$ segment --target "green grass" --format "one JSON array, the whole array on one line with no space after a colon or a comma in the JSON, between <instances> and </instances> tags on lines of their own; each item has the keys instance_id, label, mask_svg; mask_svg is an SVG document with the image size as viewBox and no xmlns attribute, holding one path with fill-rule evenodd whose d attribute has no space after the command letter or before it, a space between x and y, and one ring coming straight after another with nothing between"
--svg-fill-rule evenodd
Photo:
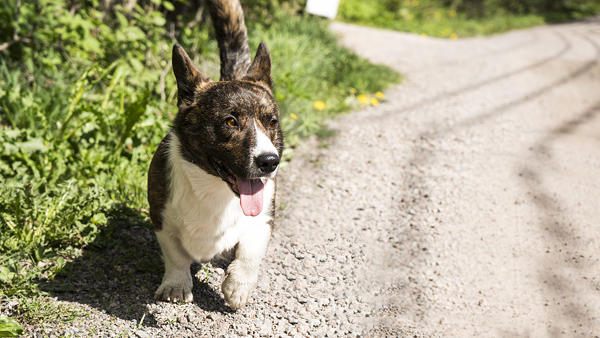
<instances>
[{"instance_id":1,"label":"green grass","mask_svg":"<svg viewBox=\"0 0 600 338\"><path fill-rule=\"evenodd\" d=\"M24 298L20 299L18 310L14 316L14 319L22 323L31 323L40 324L54 322L70 323L78 319L87 317L85 313L81 311L75 310L73 305L68 305L57 303L52 299L49 299L45 297L33 297L29 298Z\"/></svg>"},{"instance_id":2,"label":"green grass","mask_svg":"<svg viewBox=\"0 0 600 338\"><path fill-rule=\"evenodd\" d=\"M73 285L52 283L58 276L69 274L72 262L88 250L104 250L114 237L118 228L149 227L146 197L147 170L152 156L176 112L176 86L170 62L173 41L168 33L166 15L173 5L158 0L128 9L117 3L113 13L104 18L97 2L81 2L81 7L71 14L65 0L22 0L20 8L14 0L0 7L0 45L16 35L27 38L0 53L0 241L0 299L14 298L21 301L16 314L21 321L69 321L71 316L57 316L44 297L53 292L71 290ZM360 105L357 95L379 92L402 77L387 67L374 65L338 45L336 38L327 30L327 21L275 11L267 25L251 24L249 38L253 52L261 40L265 40L272 54L275 91L288 147L285 152L288 158L300 140L311 135L326 135L323 121ZM218 79L219 65L217 47L213 31L204 21L192 28L186 27L191 17L181 16L177 20L182 23L173 35L207 75ZM324 106L315 106L315 101L323 101Z\"/></svg>"},{"instance_id":3,"label":"green grass","mask_svg":"<svg viewBox=\"0 0 600 338\"><path fill-rule=\"evenodd\" d=\"M468 13L454 10L452 6L444 6L441 0L393 0L389 1L381 0L374 1L352 0L341 0L337 18L342 21L362 25L414 33L426 36L452 39L505 32L509 30L525 28L552 22L556 22L577 19L592 15L600 11L600 6L592 2L570 7L561 11L536 12L535 8L530 7L528 12L514 13L500 7L486 10L485 14L475 16Z\"/></svg>"},{"instance_id":4,"label":"green grass","mask_svg":"<svg viewBox=\"0 0 600 338\"><path fill-rule=\"evenodd\" d=\"M250 33L251 46L257 46L260 40L265 40L272 54L275 83L276 83L275 97L278 103L285 132L287 145L295 145L302 138L317 134L327 134L322 125L324 120L345 112L360 104L356 95L374 93L382 90L392 83L399 82L401 78L397 73L384 66L373 65L338 44L335 36L327 30L327 21L316 18L284 15L277 18L277 22L268 29L252 27ZM315 108L315 101L324 102L324 110Z\"/></svg>"}]
</instances>

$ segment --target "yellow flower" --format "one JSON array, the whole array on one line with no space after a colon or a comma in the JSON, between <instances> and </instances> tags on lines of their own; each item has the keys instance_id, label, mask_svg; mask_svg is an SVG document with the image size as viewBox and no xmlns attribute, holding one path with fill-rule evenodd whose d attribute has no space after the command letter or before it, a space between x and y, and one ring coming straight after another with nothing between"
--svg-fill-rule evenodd
<instances>
[{"instance_id":1,"label":"yellow flower","mask_svg":"<svg viewBox=\"0 0 600 338\"><path fill-rule=\"evenodd\" d=\"M354 88L351 88L350 91L353 95L354 94L358 91Z\"/></svg>"},{"instance_id":2,"label":"yellow flower","mask_svg":"<svg viewBox=\"0 0 600 338\"><path fill-rule=\"evenodd\" d=\"M452 30L448 28L449 29L446 29L442 31L441 32L441 36L444 37L451 34L452 32Z\"/></svg>"},{"instance_id":3,"label":"yellow flower","mask_svg":"<svg viewBox=\"0 0 600 338\"><path fill-rule=\"evenodd\" d=\"M455 17L457 13L455 12L457 11L451 10L449 12L449 16L451 17Z\"/></svg>"},{"instance_id":4,"label":"yellow flower","mask_svg":"<svg viewBox=\"0 0 600 338\"><path fill-rule=\"evenodd\" d=\"M380 99L384 97L384 94L381 92L376 92L375 96L376 95L379 99L380 97Z\"/></svg>"},{"instance_id":5,"label":"yellow flower","mask_svg":"<svg viewBox=\"0 0 600 338\"><path fill-rule=\"evenodd\" d=\"M404 5L406 6L410 6L411 2L410 0L404 0Z\"/></svg>"},{"instance_id":6,"label":"yellow flower","mask_svg":"<svg viewBox=\"0 0 600 338\"><path fill-rule=\"evenodd\" d=\"M292 113L291 112L290 117L295 120L299 117L295 114L293 113Z\"/></svg>"},{"instance_id":7,"label":"yellow flower","mask_svg":"<svg viewBox=\"0 0 600 338\"><path fill-rule=\"evenodd\" d=\"M373 106L375 106L379 103L377 99L376 98L372 98L371 97L370 102Z\"/></svg>"},{"instance_id":8,"label":"yellow flower","mask_svg":"<svg viewBox=\"0 0 600 338\"><path fill-rule=\"evenodd\" d=\"M424 37L425 37L429 36L425 33L421 33L420 35Z\"/></svg>"},{"instance_id":9,"label":"yellow flower","mask_svg":"<svg viewBox=\"0 0 600 338\"><path fill-rule=\"evenodd\" d=\"M450 39L455 40L457 39L457 34L454 33L450 35Z\"/></svg>"},{"instance_id":10,"label":"yellow flower","mask_svg":"<svg viewBox=\"0 0 600 338\"><path fill-rule=\"evenodd\" d=\"M325 104L323 101L317 101L314 103L314 107L318 110L322 110L325 109L326 105Z\"/></svg>"},{"instance_id":11,"label":"yellow flower","mask_svg":"<svg viewBox=\"0 0 600 338\"><path fill-rule=\"evenodd\" d=\"M367 96L360 94L362 95L358 95L357 98L361 103L362 104L367 104L369 100L367 97Z\"/></svg>"},{"instance_id":12,"label":"yellow flower","mask_svg":"<svg viewBox=\"0 0 600 338\"><path fill-rule=\"evenodd\" d=\"M413 2L412 0L412 5L413 7L417 7L419 4L420 3L416 0L414 0Z\"/></svg>"},{"instance_id":13,"label":"yellow flower","mask_svg":"<svg viewBox=\"0 0 600 338\"><path fill-rule=\"evenodd\" d=\"M442 15L440 14L442 13L436 12L435 11L434 16L436 19L440 19Z\"/></svg>"},{"instance_id":14,"label":"yellow flower","mask_svg":"<svg viewBox=\"0 0 600 338\"><path fill-rule=\"evenodd\" d=\"M490 30L493 30L494 27L493 24L488 24L487 28Z\"/></svg>"},{"instance_id":15,"label":"yellow flower","mask_svg":"<svg viewBox=\"0 0 600 338\"><path fill-rule=\"evenodd\" d=\"M410 13L408 13L406 17L406 19L410 21L411 20L414 18L414 14Z\"/></svg>"}]
</instances>

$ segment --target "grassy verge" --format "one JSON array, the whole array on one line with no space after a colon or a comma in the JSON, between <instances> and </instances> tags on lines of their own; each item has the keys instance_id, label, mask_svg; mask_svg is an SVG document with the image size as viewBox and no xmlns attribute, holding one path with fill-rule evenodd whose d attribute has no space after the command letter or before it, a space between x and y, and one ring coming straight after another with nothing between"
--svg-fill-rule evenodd
<instances>
[{"instance_id":1,"label":"grassy verge","mask_svg":"<svg viewBox=\"0 0 600 338\"><path fill-rule=\"evenodd\" d=\"M351 0L341 0L338 15L338 19L345 22L374 27L409 32L434 37L454 39L462 37L467 37L500 33L510 30L530 27L546 23L558 22L582 18L600 12L600 5L594 1L565 7L561 10L538 11L532 6L513 12L499 6L492 8L482 8L483 13L475 14L460 10L456 5L464 2L462 1L422 0L381 0L373 1ZM463 1L468 3L473 1Z\"/></svg>"},{"instance_id":2,"label":"grassy verge","mask_svg":"<svg viewBox=\"0 0 600 338\"><path fill-rule=\"evenodd\" d=\"M170 2L157 0L128 8L116 3L113 12L105 12L96 2L53 0L8 2L0 11L0 44L11 43L0 54L0 212L0 300L19 299L21 304L14 314L28 322L59 321L71 320L72 316L55 316L55 310L46 307L44 297L53 292L73 290L73 285L54 283L58 276L69 274L73 260L91 250L103 250L111 243L120 228L149 227L146 198L146 173L152 156L176 112L176 86L170 63L171 49L174 39L183 45L204 73L218 79L218 53L212 30L205 21L188 26L193 17L177 16L177 30L168 29L168 16L175 8ZM375 93L400 80L400 75L386 67L373 65L337 44L336 38L327 30L326 22L315 18L293 16L277 10L268 26L252 24L249 31L252 50L264 39L272 52L276 99L280 107L287 145L293 147L303 138L323 131L323 121L361 104L377 104L376 100L367 101L364 94Z\"/></svg>"}]
</instances>

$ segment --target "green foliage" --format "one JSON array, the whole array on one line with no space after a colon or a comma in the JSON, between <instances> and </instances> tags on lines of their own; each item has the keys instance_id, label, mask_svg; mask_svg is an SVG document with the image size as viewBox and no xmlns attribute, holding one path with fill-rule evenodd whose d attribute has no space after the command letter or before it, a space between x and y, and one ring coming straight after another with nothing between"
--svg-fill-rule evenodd
<instances>
[{"instance_id":1,"label":"green foliage","mask_svg":"<svg viewBox=\"0 0 600 338\"><path fill-rule=\"evenodd\" d=\"M0 297L19 297L22 318L26 323L51 316L53 309L45 308L47 291L68 290L73 286L47 283L59 274L69 272L71 261L81 255L82 248L105 248L117 226L147 226L146 175L151 158L176 112L176 83L171 68L171 49L174 42L181 43L204 74L218 79L219 63L214 32L204 17L196 18L193 11L182 10L183 2L151 1L114 1L111 8L104 8L101 1L31 0L10 0L0 8L0 234ZM250 41L254 51L260 40L266 41L272 54L276 99L280 107L287 144L293 146L303 137L323 132L322 120L347 111L357 102L354 94L381 91L391 83L399 81L399 75L385 67L372 65L337 44L336 38L328 31L324 20L288 14L301 8L301 2L256 0L246 2ZM314 101L325 101L326 109L317 110ZM25 295L35 300L24 304ZM292 150L288 148L284 153L290 158Z\"/></svg>"},{"instance_id":2,"label":"green foliage","mask_svg":"<svg viewBox=\"0 0 600 338\"><path fill-rule=\"evenodd\" d=\"M600 12L600 0L496 0L378 0L374 1L352 0L341 0L337 18L343 21L365 25L415 33L428 36L455 39L455 38L498 33L513 29L524 28L549 22L577 19Z\"/></svg>"},{"instance_id":3,"label":"green foliage","mask_svg":"<svg viewBox=\"0 0 600 338\"><path fill-rule=\"evenodd\" d=\"M0 317L0 337L17 337L23 334L23 328L14 320L8 317Z\"/></svg>"},{"instance_id":4,"label":"green foliage","mask_svg":"<svg viewBox=\"0 0 600 338\"><path fill-rule=\"evenodd\" d=\"M23 323L38 324L53 322L58 322L67 323L72 322L82 317L86 317L86 314L82 311L75 310L73 305L67 305L57 302L51 298L43 297L34 297L30 298L21 298L19 304L15 317Z\"/></svg>"},{"instance_id":5,"label":"green foliage","mask_svg":"<svg viewBox=\"0 0 600 338\"><path fill-rule=\"evenodd\" d=\"M470 18L478 18L491 17L500 14L526 15L531 14L540 15L550 20L548 22L576 19L597 13L600 9L600 1L596 0L482 0L439 0L443 6L451 8L459 12L464 13Z\"/></svg>"}]
</instances>

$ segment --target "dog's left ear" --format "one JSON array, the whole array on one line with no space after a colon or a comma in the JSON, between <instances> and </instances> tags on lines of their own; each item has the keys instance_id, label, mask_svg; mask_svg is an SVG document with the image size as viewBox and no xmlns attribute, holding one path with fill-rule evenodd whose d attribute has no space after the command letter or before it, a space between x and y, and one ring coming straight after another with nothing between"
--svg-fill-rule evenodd
<instances>
[{"instance_id":1,"label":"dog's left ear","mask_svg":"<svg viewBox=\"0 0 600 338\"><path fill-rule=\"evenodd\" d=\"M177 81L178 93L178 106L182 103L192 104L194 98L194 92L212 81L198 70L183 48L176 43L173 47L172 60L173 71Z\"/></svg>"},{"instance_id":2,"label":"dog's left ear","mask_svg":"<svg viewBox=\"0 0 600 338\"><path fill-rule=\"evenodd\" d=\"M254 82L259 82L267 86L270 91L272 91L273 82L271 74L271 57L266 45L263 40L259 46L255 57L245 76L242 79L242 80Z\"/></svg>"}]
</instances>

